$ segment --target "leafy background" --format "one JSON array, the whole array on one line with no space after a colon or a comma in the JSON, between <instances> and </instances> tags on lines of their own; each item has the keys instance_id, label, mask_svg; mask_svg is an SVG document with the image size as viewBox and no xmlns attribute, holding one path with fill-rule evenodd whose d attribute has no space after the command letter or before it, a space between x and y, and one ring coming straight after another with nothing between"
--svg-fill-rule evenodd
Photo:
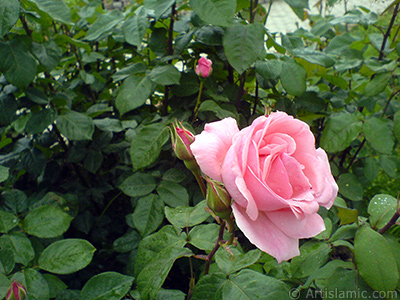
<instances>
[{"instance_id":1,"label":"leafy background","mask_svg":"<svg viewBox=\"0 0 400 300\"><path fill-rule=\"evenodd\" d=\"M279 34L264 27L270 11L255 0L134 1L122 10L106 10L98 0L15 0L0 2L0 296L4 297L12 281L17 280L26 286L29 299L179 299L291 299L294 290L299 299L307 299L309 291L322 300L322 291L360 291L354 298L395 299L398 294L400 262L399 226L393 226L398 217L400 116L399 93L399 1L391 2L380 16L361 6L338 17L307 13L308 0L285 0L299 18L310 22L311 30L300 28L293 33ZM176 118L199 134L204 123L233 116L243 128L266 109L284 111L308 123L315 134L317 144L328 152L333 173L340 187L339 195L331 211L321 210L327 229L315 238L301 241L301 255L283 263L255 249L238 230L238 247L232 247L234 261L224 249L219 249L207 275L203 275L204 263L198 256L210 252L218 235L218 226L204 209L205 201L194 179L172 152L168 127ZM213 61L213 74L205 80L198 119L192 120L200 84L193 67L203 53ZM335 0L320 1L321 6L339 5Z\"/></svg>"}]
</instances>

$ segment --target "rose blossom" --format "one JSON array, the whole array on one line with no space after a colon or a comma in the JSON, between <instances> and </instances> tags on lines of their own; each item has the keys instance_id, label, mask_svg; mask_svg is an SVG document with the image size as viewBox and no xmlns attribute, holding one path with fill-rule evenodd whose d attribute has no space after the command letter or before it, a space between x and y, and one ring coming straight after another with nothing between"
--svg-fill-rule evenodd
<instances>
[{"instance_id":1,"label":"rose blossom","mask_svg":"<svg viewBox=\"0 0 400 300\"><path fill-rule=\"evenodd\" d=\"M190 147L203 173L215 180L222 182L234 200L232 207L237 225L252 243L262 250L273 256L280 262L299 255L299 239L313 237L325 229L324 222L318 212L320 206L331 207L337 194L338 187L331 173L327 156L323 148L315 149L315 139L307 124L282 112L274 112L267 117L263 116L256 118L251 125L239 131L235 119L229 118L207 124L203 132L195 137L195 141Z\"/></svg>"},{"instance_id":2,"label":"rose blossom","mask_svg":"<svg viewBox=\"0 0 400 300\"><path fill-rule=\"evenodd\" d=\"M201 57L198 62L198 64L195 70L196 74L204 78L208 77L212 71L212 62L211 60L204 57Z\"/></svg>"}]
</instances>

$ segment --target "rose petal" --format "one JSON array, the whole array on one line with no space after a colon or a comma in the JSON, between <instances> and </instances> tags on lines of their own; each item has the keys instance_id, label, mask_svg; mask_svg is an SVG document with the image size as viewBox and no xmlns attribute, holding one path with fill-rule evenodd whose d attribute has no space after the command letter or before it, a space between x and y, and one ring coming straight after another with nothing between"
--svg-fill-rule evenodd
<instances>
[{"instance_id":1,"label":"rose petal","mask_svg":"<svg viewBox=\"0 0 400 300\"><path fill-rule=\"evenodd\" d=\"M285 199L289 199L293 192L292 187L290 184L288 175L280 156L276 156L274 160L273 157L271 163L270 161L269 171L266 175L264 183L265 182L276 194Z\"/></svg>"},{"instance_id":2,"label":"rose petal","mask_svg":"<svg viewBox=\"0 0 400 300\"><path fill-rule=\"evenodd\" d=\"M232 144L232 137L239 131L236 122L233 118L227 118L220 121L206 124L205 128L201 134L195 136L195 141L190 146L193 154L203 173L215 180L222 181L221 174L221 168L225 158L225 156L229 148Z\"/></svg>"},{"instance_id":3,"label":"rose petal","mask_svg":"<svg viewBox=\"0 0 400 300\"><path fill-rule=\"evenodd\" d=\"M289 209L282 209L282 210L271 212L266 213L267 217L283 232L288 236L294 238L309 238L314 236L325 230L324 222L322 218L319 214L315 213L310 215L306 214L299 220L294 213Z\"/></svg>"},{"instance_id":4,"label":"rose petal","mask_svg":"<svg viewBox=\"0 0 400 300\"><path fill-rule=\"evenodd\" d=\"M276 258L279 263L284 260L288 260L300 254L298 243L298 239L290 237L284 233L270 221L265 213L260 213L257 219L253 221L247 215L244 208L235 203L232 206L237 225L249 240L260 249Z\"/></svg>"}]
</instances>

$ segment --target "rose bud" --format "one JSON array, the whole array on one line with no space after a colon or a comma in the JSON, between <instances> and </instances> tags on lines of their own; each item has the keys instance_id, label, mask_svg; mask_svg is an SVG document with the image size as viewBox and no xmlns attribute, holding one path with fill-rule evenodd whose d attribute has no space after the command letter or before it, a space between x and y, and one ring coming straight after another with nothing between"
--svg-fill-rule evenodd
<instances>
[{"instance_id":1,"label":"rose bud","mask_svg":"<svg viewBox=\"0 0 400 300\"><path fill-rule=\"evenodd\" d=\"M171 136L173 144L173 149L177 157L183 161L194 160L194 157L190 148L190 143L191 145L194 141L194 136L190 131L183 127L183 125L175 124L172 130L170 127L171 132Z\"/></svg>"},{"instance_id":2,"label":"rose bud","mask_svg":"<svg viewBox=\"0 0 400 300\"><path fill-rule=\"evenodd\" d=\"M219 217L223 219L226 219L230 217L232 213L231 202L231 198L229 194L223 186L219 183L209 178L206 178L207 184L207 192L206 199L208 207Z\"/></svg>"},{"instance_id":3,"label":"rose bud","mask_svg":"<svg viewBox=\"0 0 400 300\"><path fill-rule=\"evenodd\" d=\"M27 293L26 289L22 284L17 281L13 281L11 286L8 291L6 295L6 300L22 300L26 298Z\"/></svg>"},{"instance_id":4,"label":"rose bud","mask_svg":"<svg viewBox=\"0 0 400 300\"><path fill-rule=\"evenodd\" d=\"M211 60L204 57L201 57L198 62L198 64L196 67L195 71L197 75L202 77L205 78L209 76L213 70L211 66L212 66L212 62Z\"/></svg>"}]
</instances>

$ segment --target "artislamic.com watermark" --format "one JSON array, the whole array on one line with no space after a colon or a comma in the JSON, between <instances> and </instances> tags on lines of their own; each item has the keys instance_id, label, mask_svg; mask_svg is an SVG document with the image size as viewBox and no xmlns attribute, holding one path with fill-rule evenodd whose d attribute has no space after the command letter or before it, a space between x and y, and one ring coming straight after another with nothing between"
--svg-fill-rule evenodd
<instances>
[{"instance_id":1,"label":"artislamic.com watermark","mask_svg":"<svg viewBox=\"0 0 400 300\"><path fill-rule=\"evenodd\" d=\"M336 288L327 290L326 288L318 290L313 289L309 289L301 291L297 288L294 288L289 291L289 297L294 300L299 299L301 295L307 299L336 299L334 300L344 299L348 300L355 299L397 299L398 295L398 291L374 291L370 292L365 290L360 289L352 290L340 290Z\"/></svg>"}]
</instances>

